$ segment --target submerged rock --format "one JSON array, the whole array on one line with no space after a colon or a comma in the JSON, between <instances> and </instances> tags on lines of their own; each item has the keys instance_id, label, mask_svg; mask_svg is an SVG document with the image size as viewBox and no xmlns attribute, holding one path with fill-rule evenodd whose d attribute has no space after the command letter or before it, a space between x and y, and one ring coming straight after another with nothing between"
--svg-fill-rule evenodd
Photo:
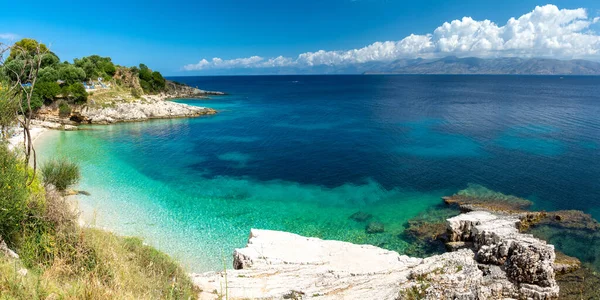
<instances>
[{"instance_id":1,"label":"submerged rock","mask_svg":"<svg viewBox=\"0 0 600 300\"><path fill-rule=\"evenodd\" d=\"M412 256L422 257L444 253L446 248L445 245L448 240L447 233L447 219L461 213L456 209L445 207L436 207L423 212L409 220L405 225L405 229L399 237L410 244L402 253Z\"/></svg>"},{"instance_id":2,"label":"submerged rock","mask_svg":"<svg viewBox=\"0 0 600 300\"><path fill-rule=\"evenodd\" d=\"M367 213L362 211L358 211L351 215L349 218L354 220L355 221L360 222L364 222L372 218L372 214Z\"/></svg>"},{"instance_id":3,"label":"submerged rock","mask_svg":"<svg viewBox=\"0 0 600 300\"><path fill-rule=\"evenodd\" d=\"M544 225L548 225L568 229L585 230L593 232L600 231L600 224L590 215L578 210L562 210L558 211L546 213L546 217L540 220L537 224Z\"/></svg>"},{"instance_id":4,"label":"submerged rock","mask_svg":"<svg viewBox=\"0 0 600 300\"><path fill-rule=\"evenodd\" d=\"M373 222L369 222L366 227L365 229L367 234L382 233L385 231L384 228L384 224L380 222L375 221Z\"/></svg>"},{"instance_id":5,"label":"submerged rock","mask_svg":"<svg viewBox=\"0 0 600 300\"><path fill-rule=\"evenodd\" d=\"M581 268L573 272L557 275L557 282L560 287L560 299L569 300L594 299L600 299L600 276L597 272L586 266L582 266Z\"/></svg>"},{"instance_id":6,"label":"submerged rock","mask_svg":"<svg viewBox=\"0 0 600 300\"><path fill-rule=\"evenodd\" d=\"M579 259L567 255L559 251L555 251L556 257L554 264L554 270L556 274L564 274L573 272L577 270L581 267L581 263Z\"/></svg>"},{"instance_id":7,"label":"submerged rock","mask_svg":"<svg viewBox=\"0 0 600 300\"><path fill-rule=\"evenodd\" d=\"M534 204L531 201L518 197L495 192L479 185L469 185L468 188L460 191L455 195L447 197L443 197L444 202L448 204L457 205L461 210L466 212L479 210L495 212L507 212L511 213L524 211Z\"/></svg>"}]
</instances>

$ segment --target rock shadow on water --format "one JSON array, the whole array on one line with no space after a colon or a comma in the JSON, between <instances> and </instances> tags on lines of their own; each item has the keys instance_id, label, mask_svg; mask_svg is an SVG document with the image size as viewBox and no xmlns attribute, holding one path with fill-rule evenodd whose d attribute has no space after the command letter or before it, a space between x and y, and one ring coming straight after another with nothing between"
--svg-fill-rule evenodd
<instances>
[{"instance_id":1,"label":"rock shadow on water","mask_svg":"<svg viewBox=\"0 0 600 300\"><path fill-rule=\"evenodd\" d=\"M223 135L219 135L221 136L216 136L211 139L214 141L228 143L230 142L235 143L251 143L259 141L260 139L259 137L247 136L241 136Z\"/></svg>"},{"instance_id":2,"label":"rock shadow on water","mask_svg":"<svg viewBox=\"0 0 600 300\"><path fill-rule=\"evenodd\" d=\"M463 135L444 132L435 127L444 124L442 120L425 120L420 122L402 123L401 127L409 129L402 140L402 145L395 148L395 152L405 155L429 158L475 157L483 155L483 151L480 144L470 137Z\"/></svg>"},{"instance_id":3,"label":"rock shadow on water","mask_svg":"<svg viewBox=\"0 0 600 300\"><path fill-rule=\"evenodd\" d=\"M405 229L398 237L409 243L409 246L402 252L408 256L421 257L428 257L434 255L441 254L446 252L446 242L448 242L447 231L447 219L456 216L460 214L460 210L443 204L439 204L423 212L411 219L404 225Z\"/></svg>"},{"instance_id":4,"label":"rock shadow on water","mask_svg":"<svg viewBox=\"0 0 600 300\"><path fill-rule=\"evenodd\" d=\"M526 153L549 156L557 156L564 153L564 143L554 137L554 135L558 130L552 127L537 125L532 125L530 126L518 126L510 128L500 135L495 141L496 144L506 149L513 150L518 150Z\"/></svg>"},{"instance_id":5,"label":"rock shadow on water","mask_svg":"<svg viewBox=\"0 0 600 300\"><path fill-rule=\"evenodd\" d=\"M248 166L249 162L253 159L251 155L245 153L237 152L229 152L222 154L217 157L220 160L232 163L234 167L239 168L244 168Z\"/></svg>"},{"instance_id":6,"label":"rock shadow on water","mask_svg":"<svg viewBox=\"0 0 600 300\"><path fill-rule=\"evenodd\" d=\"M290 129L305 130L309 131L316 130L329 130L346 126L356 122L353 120L332 121L328 122L308 122L303 119L297 119L292 122L289 121L276 123L272 126Z\"/></svg>"}]
</instances>

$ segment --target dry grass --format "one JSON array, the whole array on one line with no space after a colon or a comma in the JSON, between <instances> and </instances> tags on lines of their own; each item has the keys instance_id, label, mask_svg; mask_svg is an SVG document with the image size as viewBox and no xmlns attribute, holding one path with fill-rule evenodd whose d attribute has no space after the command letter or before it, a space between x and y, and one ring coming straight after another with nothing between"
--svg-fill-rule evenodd
<instances>
[{"instance_id":1,"label":"dry grass","mask_svg":"<svg viewBox=\"0 0 600 300\"><path fill-rule=\"evenodd\" d=\"M120 86L113 85L110 89L98 89L93 91L89 93L88 99L88 103L104 107L107 107L120 102L131 102L136 101L140 99L133 96L131 90Z\"/></svg>"},{"instance_id":2,"label":"dry grass","mask_svg":"<svg viewBox=\"0 0 600 300\"><path fill-rule=\"evenodd\" d=\"M188 276L171 258L151 247L144 245L140 239L127 237L120 237L105 231L89 228L81 228L77 223L78 216L60 193L51 188L44 190L38 179L29 189L28 207L30 216L24 223L22 231L12 242L14 249L20 256L20 260L12 260L0 255L0 299L196 299L198 293ZM24 269L28 270L27 275L20 274Z\"/></svg>"},{"instance_id":3,"label":"dry grass","mask_svg":"<svg viewBox=\"0 0 600 300\"><path fill-rule=\"evenodd\" d=\"M185 272L167 256L152 248L144 245L138 238L124 238L96 229L82 229L79 236L95 252L98 262L89 270L77 270L69 259L58 258L47 268L32 268L26 276L22 276L17 273L23 267L20 261L11 261L5 258L0 258L0 299L47 299L47 297L57 297L54 299L195 299L197 294Z\"/></svg>"}]
</instances>

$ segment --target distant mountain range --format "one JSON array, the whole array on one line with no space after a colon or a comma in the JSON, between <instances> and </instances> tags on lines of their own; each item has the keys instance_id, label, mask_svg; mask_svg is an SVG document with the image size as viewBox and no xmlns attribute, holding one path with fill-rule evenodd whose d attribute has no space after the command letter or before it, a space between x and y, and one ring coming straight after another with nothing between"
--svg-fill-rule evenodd
<instances>
[{"instance_id":1,"label":"distant mountain range","mask_svg":"<svg viewBox=\"0 0 600 300\"><path fill-rule=\"evenodd\" d=\"M563 60L539 58L501 58L485 59L472 57L464 58L451 56L439 59L403 59L397 60L382 66L376 66L363 72L365 74L504 74L527 75L600 75L600 63L584 60Z\"/></svg>"},{"instance_id":2,"label":"distant mountain range","mask_svg":"<svg viewBox=\"0 0 600 300\"><path fill-rule=\"evenodd\" d=\"M431 59L418 58L414 59L401 59L390 62L377 61L358 64L334 65L294 66L289 66L269 68L250 68L211 70L204 72L196 72L196 75L301 75L336 74L489 74L538 75L600 75L600 63L586 60L564 60L540 58L492 58L488 59L472 57L460 58L453 56L443 58Z\"/></svg>"}]
</instances>

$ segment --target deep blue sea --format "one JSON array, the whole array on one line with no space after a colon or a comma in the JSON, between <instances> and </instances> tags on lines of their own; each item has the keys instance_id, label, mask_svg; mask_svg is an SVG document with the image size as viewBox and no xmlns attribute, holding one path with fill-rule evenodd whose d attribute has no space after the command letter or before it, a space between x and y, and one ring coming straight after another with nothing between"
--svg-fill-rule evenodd
<instances>
[{"instance_id":1,"label":"deep blue sea","mask_svg":"<svg viewBox=\"0 0 600 300\"><path fill-rule=\"evenodd\" d=\"M91 192L92 196L80 198L80 206L93 224L127 235L137 235L185 263L192 272L222 268L224 258L228 261L233 249L244 245L250 228L278 229L330 239L373 244L402 252L408 245L399 237L407 220L441 202L440 197L454 193L470 184L479 184L496 191L533 200L536 210L580 209L600 219L600 77L472 76L241 76L236 77L180 77L171 79L204 89L227 92L227 96L177 101L186 104L211 107L220 111L216 116L92 127L86 131L52 133L53 139L45 139L41 156L66 155L81 162L83 177L80 188ZM369 212L387 227L384 234L365 234L364 226L347 218L358 210Z\"/></svg>"}]
</instances>

